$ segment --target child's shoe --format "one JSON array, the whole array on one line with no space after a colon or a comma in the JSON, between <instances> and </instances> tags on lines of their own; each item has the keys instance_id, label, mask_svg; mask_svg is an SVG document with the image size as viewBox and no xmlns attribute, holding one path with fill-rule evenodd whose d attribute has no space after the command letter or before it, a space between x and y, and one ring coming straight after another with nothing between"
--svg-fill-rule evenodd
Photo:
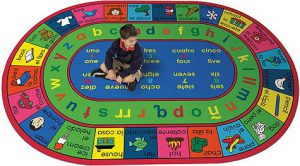
<instances>
[{"instance_id":1,"label":"child's shoe","mask_svg":"<svg viewBox=\"0 0 300 166\"><path fill-rule=\"evenodd\" d=\"M99 68L96 69L91 72L91 76L94 77L100 77L104 78L105 77L107 73L106 73Z\"/></svg>"},{"instance_id":2,"label":"child's shoe","mask_svg":"<svg viewBox=\"0 0 300 166\"><path fill-rule=\"evenodd\" d=\"M128 84L128 90L130 91L134 91L136 87L137 83L137 82L136 78L134 81Z\"/></svg>"}]
</instances>

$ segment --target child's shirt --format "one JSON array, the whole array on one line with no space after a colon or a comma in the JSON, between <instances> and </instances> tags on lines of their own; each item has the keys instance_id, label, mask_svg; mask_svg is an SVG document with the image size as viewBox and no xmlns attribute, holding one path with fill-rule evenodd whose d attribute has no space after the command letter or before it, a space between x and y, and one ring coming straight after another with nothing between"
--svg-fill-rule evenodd
<instances>
[{"instance_id":1,"label":"child's shirt","mask_svg":"<svg viewBox=\"0 0 300 166\"><path fill-rule=\"evenodd\" d=\"M108 70L114 69L113 68L113 60L114 58L124 64L130 64L130 68L129 68L125 70L121 70L119 73L119 75L123 78L131 74L135 74L140 68L143 62L142 56L142 52L141 48L137 42L134 47L135 48L130 48L126 49L121 41L121 39L119 38L114 41L111 46L106 53L105 64Z\"/></svg>"}]
</instances>

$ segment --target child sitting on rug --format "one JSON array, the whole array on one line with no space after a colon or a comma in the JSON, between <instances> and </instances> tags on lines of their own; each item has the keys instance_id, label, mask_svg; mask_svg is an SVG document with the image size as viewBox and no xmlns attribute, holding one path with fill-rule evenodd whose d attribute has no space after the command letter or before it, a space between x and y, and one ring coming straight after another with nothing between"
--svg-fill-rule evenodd
<instances>
[{"instance_id":1,"label":"child sitting on rug","mask_svg":"<svg viewBox=\"0 0 300 166\"><path fill-rule=\"evenodd\" d=\"M110 80L114 80L119 83L128 83L128 89L132 92L135 88L137 83L142 75L140 70L143 62L142 55L142 50L140 46L137 42L137 31L134 26L130 24L126 24L120 28L120 34L121 38L116 39L106 53L105 61L101 64L100 68L96 69L91 73L92 77L104 77Z\"/></svg>"}]
</instances>

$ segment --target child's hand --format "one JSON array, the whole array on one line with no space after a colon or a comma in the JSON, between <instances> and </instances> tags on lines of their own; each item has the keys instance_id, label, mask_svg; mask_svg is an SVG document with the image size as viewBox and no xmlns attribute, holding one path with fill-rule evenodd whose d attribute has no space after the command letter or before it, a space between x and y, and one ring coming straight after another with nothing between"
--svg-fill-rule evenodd
<instances>
[{"instance_id":1,"label":"child's hand","mask_svg":"<svg viewBox=\"0 0 300 166\"><path fill-rule=\"evenodd\" d=\"M106 79L115 80L116 78L116 74L112 71L114 70L109 70L107 75L105 77Z\"/></svg>"},{"instance_id":2,"label":"child's hand","mask_svg":"<svg viewBox=\"0 0 300 166\"><path fill-rule=\"evenodd\" d=\"M117 81L120 85L122 83L123 79L123 78L119 76L116 78L116 83Z\"/></svg>"}]
</instances>

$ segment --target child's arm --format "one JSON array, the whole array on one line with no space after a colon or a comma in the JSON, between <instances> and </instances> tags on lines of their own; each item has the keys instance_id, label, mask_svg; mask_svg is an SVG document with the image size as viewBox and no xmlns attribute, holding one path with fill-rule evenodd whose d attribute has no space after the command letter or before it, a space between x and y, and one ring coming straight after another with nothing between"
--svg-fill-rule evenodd
<instances>
[{"instance_id":1,"label":"child's arm","mask_svg":"<svg viewBox=\"0 0 300 166\"><path fill-rule=\"evenodd\" d=\"M113 57L115 56L117 48L117 41L118 40L114 41L108 50L107 49L105 60L105 65L107 69L108 70L112 70L113 68Z\"/></svg>"},{"instance_id":2,"label":"child's arm","mask_svg":"<svg viewBox=\"0 0 300 166\"><path fill-rule=\"evenodd\" d=\"M136 48L133 53L132 60L130 64L130 68L126 70L121 71L119 75L123 78L124 78L129 75L131 74L135 74L140 68L143 62L142 53L142 51L139 45L137 43Z\"/></svg>"}]
</instances>

